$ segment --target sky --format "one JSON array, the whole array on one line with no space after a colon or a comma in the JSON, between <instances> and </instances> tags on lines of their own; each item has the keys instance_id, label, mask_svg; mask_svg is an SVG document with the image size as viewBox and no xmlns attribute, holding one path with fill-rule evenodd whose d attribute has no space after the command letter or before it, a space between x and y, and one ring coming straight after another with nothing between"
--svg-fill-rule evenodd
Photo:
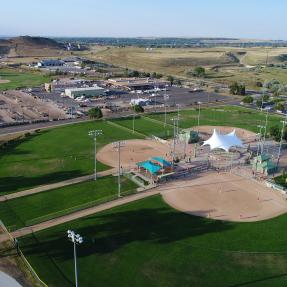
<instances>
[{"instance_id":1,"label":"sky","mask_svg":"<svg viewBox=\"0 0 287 287\"><path fill-rule=\"evenodd\" d=\"M237 38L287 40L287 0L281 0L159 0L36 0L3 0L0 4L0 36L13 36L24 35L39 36L116 37L222 37Z\"/></svg>"}]
</instances>

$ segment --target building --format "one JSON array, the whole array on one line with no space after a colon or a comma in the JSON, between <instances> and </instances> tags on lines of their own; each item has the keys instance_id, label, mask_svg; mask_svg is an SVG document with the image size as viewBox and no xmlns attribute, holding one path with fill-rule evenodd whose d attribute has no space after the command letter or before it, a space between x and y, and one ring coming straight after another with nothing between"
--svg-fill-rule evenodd
<instances>
[{"instance_id":1,"label":"building","mask_svg":"<svg viewBox=\"0 0 287 287\"><path fill-rule=\"evenodd\" d=\"M80 97L88 97L86 98L92 97L96 97L105 95L105 89L97 86L93 87L77 88L71 88L65 89L65 95L69 97L74 99Z\"/></svg>"},{"instance_id":2,"label":"building","mask_svg":"<svg viewBox=\"0 0 287 287\"><path fill-rule=\"evenodd\" d=\"M269 156L265 154L262 154L255 157L252 162L252 168L254 172L257 172L266 175L266 176L275 172L276 172L277 168L276 164L272 162Z\"/></svg>"},{"instance_id":3,"label":"building","mask_svg":"<svg viewBox=\"0 0 287 287\"><path fill-rule=\"evenodd\" d=\"M157 88L160 89L167 88L165 87L170 86L170 82L168 81L158 79L148 78L117 78L113 79L109 79L105 82L108 86L112 86L116 88L119 88L124 89L129 91L140 90L149 90Z\"/></svg>"},{"instance_id":4,"label":"building","mask_svg":"<svg viewBox=\"0 0 287 287\"><path fill-rule=\"evenodd\" d=\"M43 60L37 63L37 67L51 67L62 66L66 63L65 62L61 60L50 59L48 60Z\"/></svg>"}]
</instances>

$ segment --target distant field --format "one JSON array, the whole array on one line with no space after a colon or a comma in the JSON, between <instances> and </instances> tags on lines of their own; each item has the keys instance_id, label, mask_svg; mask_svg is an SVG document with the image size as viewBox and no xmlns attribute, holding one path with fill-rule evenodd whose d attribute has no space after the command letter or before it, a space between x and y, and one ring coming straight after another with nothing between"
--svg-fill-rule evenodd
<instances>
[{"instance_id":1,"label":"distant field","mask_svg":"<svg viewBox=\"0 0 287 287\"><path fill-rule=\"evenodd\" d=\"M117 198L117 177L109 176L108 177L98 178L97 181L89 181L60 188L28 196L22 197L12 200L0 202L0 218L9 229L18 229L22 227L31 225L58 217L68 213L93 206L103 202ZM137 186L132 182L122 177L122 190L123 194L130 193L135 190Z\"/></svg>"},{"instance_id":2,"label":"distant field","mask_svg":"<svg viewBox=\"0 0 287 287\"><path fill-rule=\"evenodd\" d=\"M97 146L99 148L104 145L114 141L141 137L138 135L134 135L128 131L116 129L105 122L100 121L98 122L90 122L70 125L42 131L38 134L32 135L25 139L17 141L4 149L0 149L0 158L1 162L0 169L0 195L34 187L39 185L51 183L92 173L94 166L94 140L87 135L90 130L99 129L103 130L103 135L98 137ZM98 171L105 170L110 168L98 162Z\"/></svg>"},{"instance_id":3,"label":"distant field","mask_svg":"<svg viewBox=\"0 0 287 287\"><path fill-rule=\"evenodd\" d=\"M0 69L0 80L7 80L10 82L4 83L0 83L0 91L3 90L14 89L18 88L33 87L38 86L42 84L51 80L51 77L37 72L30 72L26 70L21 71L18 69Z\"/></svg>"},{"instance_id":4,"label":"distant field","mask_svg":"<svg viewBox=\"0 0 287 287\"><path fill-rule=\"evenodd\" d=\"M151 72L155 71L166 75L170 74L188 79L192 77L189 72L196 66L204 66L207 70L207 76L206 80L226 83L228 84L236 80L244 82L249 88L256 88L255 84L257 80L263 81L275 78L287 84L286 70L275 68L270 68L257 72L251 71L247 69L242 69L239 64L251 66L270 64L276 64L286 62L287 58L287 48L266 48L262 47L250 48L215 47L216 48L156 48L151 51L144 48L128 47L119 48L115 47L108 47L86 56L105 62L121 66L121 67L135 69L141 71ZM217 70L212 69L216 66Z\"/></svg>"},{"instance_id":5,"label":"distant field","mask_svg":"<svg viewBox=\"0 0 287 287\"><path fill-rule=\"evenodd\" d=\"M20 245L26 256L41 278L51 287L74 287L73 258L73 250L72 243L67 240L66 230L71 229L81 234L84 238L84 243L78 247L79 286L97 286L101 287L112 286L159 287L188 286L207 287L220 286L285 287L287 280L286 270L287 266L286 243L284 239L287 235L286 225L287 219L285 215L270 220L253 223L233 223L210 220L181 213L171 208L164 203L159 195L152 197L45 230L20 239Z\"/></svg>"}]
</instances>

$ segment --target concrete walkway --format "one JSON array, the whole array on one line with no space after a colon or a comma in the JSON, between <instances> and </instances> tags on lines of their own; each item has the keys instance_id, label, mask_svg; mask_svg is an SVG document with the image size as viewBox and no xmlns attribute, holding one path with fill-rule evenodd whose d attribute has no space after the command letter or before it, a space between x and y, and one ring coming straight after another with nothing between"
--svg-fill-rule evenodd
<instances>
[{"instance_id":1,"label":"concrete walkway","mask_svg":"<svg viewBox=\"0 0 287 287\"><path fill-rule=\"evenodd\" d=\"M15 238L23 236L42 230L61 224L77 219L84 217L106 210L119 206L132 202L151 196L155 195L160 193L160 188L154 188L156 189L151 189L143 192L120 198L103 204L82 210L66 215L50 220L31 226L22 228L11 233L11 235ZM1 243L1 236L0 241Z\"/></svg>"},{"instance_id":2,"label":"concrete walkway","mask_svg":"<svg viewBox=\"0 0 287 287\"><path fill-rule=\"evenodd\" d=\"M34 194L47 191L50 190L63 187L70 185L79 183L84 182L90 180L94 178L94 175L86 175L88 176L84 176L67 180L51 184L41 186L27 190L22 191L5 195L1 196L0 197L0 202L17 198ZM102 177L106 176L111 175L117 172L117 168L113 168L105 171L99 172L97 174L98 177Z\"/></svg>"}]
</instances>

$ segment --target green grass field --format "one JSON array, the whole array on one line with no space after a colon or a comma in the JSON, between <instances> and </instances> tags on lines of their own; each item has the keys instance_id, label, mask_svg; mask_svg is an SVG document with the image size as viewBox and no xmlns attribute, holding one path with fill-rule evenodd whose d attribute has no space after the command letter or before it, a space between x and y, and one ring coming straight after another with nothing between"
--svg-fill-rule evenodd
<instances>
[{"instance_id":1,"label":"green grass field","mask_svg":"<svg viewBox=\"0 0 287 287\"><path fill-rule=\"evenodd\" d=\"M97 181L89 181L60 188L28 196L22 197L12 200L0 202L0 218L9 229L18 229L22 227L31 225L70 213L74 211L86 208L107 201L117 198L117 177L109 176L108 177L98 178ZM122 178L122 195L135 191L137 186L132 182L126 178Z\"/></svg>"},{"instance_id":2,"label":"green grass field","mask_svg":"<svg viewBox=\"0 0 287 287\"><path fill-rule=\"evenodd\" d=\"M0 149L0 157L1 161L0 174L0 195L34 187L39 185L51 183L92 173L94 166L94 140L87 135L90 130L99 129L103 130L103 135L98 137L97 148L114 141L141 137L138 135L133 135L132 132L114 128L104 121L97 122L89 122L70 125L42 131L38 134L32 135L26 139L17 141L4 149ZM100 163L97 166L98 171L105 170L110 168Z\"/></svg>"},{"instance_id":3,"label":"green grass field","mask_svg":"<svg viewBox=\"0 0 287 287\"><path fill-rule=\"evenodd\" d=\"M257 125L261 125L265 123L265 113L260 113L259 111L253 110L247 108L231 106L223 106L225 107L209 108L201 108L200 119L200 125L231 126L235 127L242 128L255 132L259 132ZM186 110L180 111L180 120L179 124L180 128L184 128L197 127L198 121L198 109L194 109L190 110ZM268 121L267 130L274 125L280 125L280 121L283 117L276 115L268 115ZM164 113L157 113L148 115L150 118L158 120L164 123ZM171 119L177 116L177 112L167 113L167 123L172 124Z\"/></svg>"},{"instance_id":4,"label":"green grass field","mask_svg":"<svg viewBox=\"0 0 287 287\"><path fill-rule=\"evenodd\" d=\"M66 229L72 229L84 236L84 243L78 247L78 259L79 281L80 286L135 286L139 287L182 286L211 287L216 286L229 287L233 286L272 287L286 286L287 280L286 226L287 222L286 214L271 220L252 223L232 223L210 220L180 213L166 205L159 195L149 198L49 229L20 239L20 245L26 256L41 278L51 287L72 287L74 282L73 263L73 245L67 240Z\"/></svg>"},{"instance_id":5,"label":"green grass field","mask_svg":"<svg viewBox=\"0 0 287 287\"><path fill-rule=\"evenodd\" d=\"M50 76L42 74L38 72L27 71L25 70L23 71L11 69L0 69L0 79L4 80L8 80L11 82L4 83L0 83L0 91L3 90L32 87L38 86L46 82L50 82L51 78Z\"/></svg>"}]
</instances>

